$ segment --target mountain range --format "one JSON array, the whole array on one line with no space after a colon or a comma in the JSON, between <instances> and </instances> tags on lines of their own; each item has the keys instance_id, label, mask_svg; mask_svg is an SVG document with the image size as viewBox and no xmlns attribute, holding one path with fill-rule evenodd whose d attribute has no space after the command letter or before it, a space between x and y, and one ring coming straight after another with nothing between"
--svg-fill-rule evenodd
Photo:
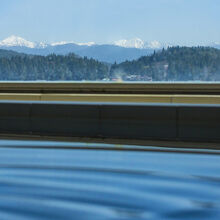
<instances>
[{"instance_id":1,"label":"mountain range","mask_svg":"<svg viewBox=\"0 0 220 220\"><path fill-rule=\"evenodd\" d=\"M33 42L17 36L13 35L1 41L0 42L0 49L16 51L16 52L35 55L41 55L45 56L51 54L62 55L66 55L72 53L82 57L92 58L102 62L111 63L119 63L123 62L127 60L129 61L137 59L142 56L151 55L155 51L161 50L163 48L167 48L175 45L163 44L157 41L146 42L138 38L127 40L124 39L116 41L110 44L97 44L93 42L83 43L76 43L72 41L68 42L64 41L59 42L55 42L50 44L42 42ZM213 43L208 46L214 47L220 49L220 43Z\"/></svg>"},{"instance_id":2,"label":"mountain range","mask_svg":"<svg viewBox=\"0 0 220 220\"><path fill-rule=\"evenodd\" d=\"M103 62L112 63L116 62L119 63L128 60L133 60L143 56L152 54L155 50L159 50L165 46L156 41L151 42L147 43L138 38L133 39L129 40L122 40L116 41L111 44L96 44L93 42L84 43L66 42L65 41L48 44L43 42L38 43L32 42L20 37L16 36L11 36L1 41L0 42L0 49L10 50L22 53L37 55L41 55L45 56L50 54L65 55L70 53L74 53L82 57L86 56L86 57L95 59Z\"/></svg>"}]
</instances>

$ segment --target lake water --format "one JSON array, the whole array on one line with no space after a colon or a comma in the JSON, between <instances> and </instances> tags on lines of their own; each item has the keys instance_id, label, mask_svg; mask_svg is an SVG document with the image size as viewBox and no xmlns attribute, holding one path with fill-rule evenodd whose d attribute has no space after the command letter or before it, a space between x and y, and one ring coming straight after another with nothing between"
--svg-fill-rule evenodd
<instances>
[{"instance_id":1,"label":"lake water","mask_svg":"<svg viewBox=\"0 0 220 220\"><path fill-rule=\"evenodd\" d=\"M74 219L79 220L88 219L92 220L101 219L112 219L123 220L146 219L162 220L171 219L204 220L202 219L216 220L220 219L220 155L212 151L192 153L169 152L169 148L166 152L152 152L150 146L148 151L137 152L131 151L124 146L116 146L97 144L63 143L51 142L11 141L1 140L0 145L0 220L43 220ZM111 147L121 147L125 150L112 150ZM44 146L48 149L38 148ZM63 145L66 149L60 149Z\"/></svg>"}]
</instances>

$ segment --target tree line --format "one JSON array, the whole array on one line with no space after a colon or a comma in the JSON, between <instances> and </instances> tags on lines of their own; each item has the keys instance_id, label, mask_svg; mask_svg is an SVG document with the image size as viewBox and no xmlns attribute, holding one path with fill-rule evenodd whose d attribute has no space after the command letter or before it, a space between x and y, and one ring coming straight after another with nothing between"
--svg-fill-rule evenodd
<instances>
[{"instance_id":1,"label":"tree line","mask_svg":"<svg viewBox=\"0 0 220 220\"><path fill-rule=\"evenodd\" d=\"M52 54L47 56L42 56L32 55L5 57L0 57L0 80L77 80L101 80L106 77L108 77L109 71L109 67L106 65L93 59L83 58L79 57L74 54L70 54L66 56Z\"/></svg>"},{"instance_id":2,"label":"tree line","mask_svg":"<svg viewBox=\"0 0 220 220\"><path fill-rule=\"evenodd\" d=\"M93 59L89 59L86 57L80 57L74 54L69 54L65 56L52 54L47 56L28 55L15 53L11 51L0 50L0 80L72 80L76 81L87 80L114 80L120 77L123 80L136 80L169 81L195 80L210 81L220 80L220 50L209 47L171 47L154 53L151 55L141 57L137 60L127 61L120 63L109 64L103 63Z\"/></svg>"},{"instance_id":3,"label":"tree line","mask_svg":"<svg viewBox=\"0 0 220 220\"><path fill-rule=\"evenodd\" d=\"M156 81L160 80L165 81L176 81L195 80L210 81L220 80L220 50L214 48L208 47L171 47L166 50L164 49L158 52L154 52L154 54L150 56L144 56L134 61L128 61L118 64L112 65L111 71L111 75L116 76L118 73L121 74L122 79L127 77L130 75L134 75L140 78L140 79L145 78L151 79L152 81Z\"/></svg>"}]
</instances>

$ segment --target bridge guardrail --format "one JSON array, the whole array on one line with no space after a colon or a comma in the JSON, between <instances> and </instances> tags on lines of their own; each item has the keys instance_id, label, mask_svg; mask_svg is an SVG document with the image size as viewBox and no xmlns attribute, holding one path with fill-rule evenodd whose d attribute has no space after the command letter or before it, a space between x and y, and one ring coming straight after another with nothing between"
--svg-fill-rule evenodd
<instances>
[{"instance_id":1,"label":"bridge guardrail","mask_svg":"<svg viewBox=\"0 0 220 220\"><path fill-rule=\"evenodd\" d=\"M220 142L220 105L206 105L172 104L142 104L126 103L122 104L114 103L94 103L60 102L20 102L0 101L0 134L26 134L48 136L56 136L79 137L139 139L171 140L190 141L197 141Z\"/></svg>"}]
</instances>

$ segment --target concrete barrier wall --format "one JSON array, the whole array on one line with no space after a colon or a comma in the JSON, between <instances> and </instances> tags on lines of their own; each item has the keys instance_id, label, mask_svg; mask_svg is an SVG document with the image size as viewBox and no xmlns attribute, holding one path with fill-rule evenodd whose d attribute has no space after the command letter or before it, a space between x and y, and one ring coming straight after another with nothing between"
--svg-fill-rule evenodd
<instances>
[{"instance_id":1,"label":"concrete barrier wall","mask_svg":"<svg viewBox=\"0 0 220 220\"><path fill-rule=\"evenodd\" d=\"M68 104L58 104L56 103L52 104L42 103L44 104L38 103L32 103L31 119L30 117L31 123L31 131L35 134L55 135L70 136L90 136L88 137L98 136L99 116L99 105Z\"/></svg>"},{"instance_id":2,"label":"concrete barrier wall","mask_svg":"<svg viewBox=\"0 0 220 220\"><path fill-rule=\"evenodd\" d=\"M0 133L16 133L20 134L27 133L31 132L30 121L31 105L30 103L16 102L0 102Z\"/></svg>"},{"instance_id":3,"label":"concrete barrier wall","mask_svg":"<svg viewBox=\"0 0 220 220\"><path fill-rule=\"evenodd\" d=\"M199 105L195 106L189 106L177 107L178 109L178 138L182 140L198 140L215 141L219 141L220 139L220 105L215 105L213 106L209 105L205 105L201 106Z\"/></svg>"},{"instance_id":4,"label":"concrete barrier wall","mask_svg":"<svg viewBox=\"0 0 220 220\"><path fill-rule=\"evenodd\" d=\"M154 139L172 139L176 137L176 110L170 106L152 105L115 105L107 104L101 106L101 127L100 132L102 136L107 137L127 138L138 139L145 139L149 138Z\"/></svg>"},{"instance_id":5,"label":"concrete barrier wall","mask_svg":"<svg viewBox=\"0 0 220 220\"><path fill-rule=\"evenodd\" d=\"M27 134L47 136L88 137L118 138L131 139L175 140L208 141L220 141L220 105L201 105L167 104L132 104L126 103L122 104L110 103L90 103L56 102L20 102L0 101L0 134Z\"/></svg>"}]
</instances>

